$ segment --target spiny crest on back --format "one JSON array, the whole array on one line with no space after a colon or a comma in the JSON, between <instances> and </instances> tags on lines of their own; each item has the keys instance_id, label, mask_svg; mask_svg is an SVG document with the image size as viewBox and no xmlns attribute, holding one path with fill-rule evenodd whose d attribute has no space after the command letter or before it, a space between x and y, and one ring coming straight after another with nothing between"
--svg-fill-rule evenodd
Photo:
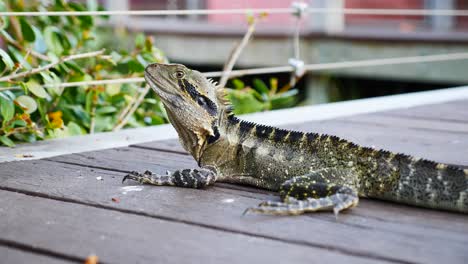
<instances>
[{"instance_id":1,"label":"spiny crest on back","mask_svg":"<svg viewBox=\"0 0 468 264\"><path fill-rule=\"evenodd\" d=\"M215 91L218 102L220 107L224 109L227 114L231 114L233 111L233 107L228 98L227 90L223 87L220 87L217 82L209 78L207 78L208 82L214 86L216 90Z\"/></svg>"}]
</instances>

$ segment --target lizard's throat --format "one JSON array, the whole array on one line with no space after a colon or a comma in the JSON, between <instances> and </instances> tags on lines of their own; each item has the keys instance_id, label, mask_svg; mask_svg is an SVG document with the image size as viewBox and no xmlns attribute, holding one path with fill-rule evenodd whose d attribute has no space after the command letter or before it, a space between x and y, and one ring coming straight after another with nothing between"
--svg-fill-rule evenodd
<instances>
[{"instance_id":1,"label":"lizard's throat","mask_svg":"<svg viewBox=\"0 0 468 264\"><path fill-rule=\"evenodd\" d=\"M177 132L179 136L179 140L185 150L189 152L197 161L199 161L204 142L200 142L200 139L198 135L189 129L177 119L172 111L166 106L166 111L170 122Z\"/></svg>"}]
</instances>

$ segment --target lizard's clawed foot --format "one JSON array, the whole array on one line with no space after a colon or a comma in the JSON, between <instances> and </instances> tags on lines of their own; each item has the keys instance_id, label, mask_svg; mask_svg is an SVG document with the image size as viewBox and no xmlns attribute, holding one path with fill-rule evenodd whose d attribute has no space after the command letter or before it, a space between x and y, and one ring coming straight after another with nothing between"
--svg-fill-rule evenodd
<instances>
[{"instance_id":1,"label":"lizard's clawed foot","mask_svg":"<svg viewBox=\"0 0 468 264\"><path fill-rule=\"evenodd\" d=\"M287 198L284 202L266 201L261 203L256 207L249 208L244 211L244 215L249 212L262 214L281 215L299 215L307 212L311 212L327 210L332 210L336 217L340 211L357 206L359 198L355 195L351 194L339 194L335 194L328 197L318 198L310 198L303 200L299 200L292 198Z\"/></svg>"},{"instance_id":2,"label":"lizard's clawed foot","mask_svg":"<svg viewBox=\"0 0 468 264\"><path fill-rule=\"evenodd\" d=\"M133 180L142 183L150 182L152 178L150 177L154 174L151 171L147 170L143 173L140 173L136 171L133 171L128 174L122 179L122 183L123 183L127 180Z\"/></svg>"}]
</instances>

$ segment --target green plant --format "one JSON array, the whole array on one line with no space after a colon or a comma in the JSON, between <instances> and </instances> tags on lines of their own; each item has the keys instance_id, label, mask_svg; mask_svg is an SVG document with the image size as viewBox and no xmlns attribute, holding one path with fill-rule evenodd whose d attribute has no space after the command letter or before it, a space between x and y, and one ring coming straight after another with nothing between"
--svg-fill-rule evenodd
<instances>
[{"instance_id":1,"label":"green plant","mask_svg":"<svg viewBox=\"0 0 468 264\"><path fill-rule=\"evenodd\" d=\"M278 80L275 78L271 78L269 83L271 87L269 87L260 79L254 79L252 85L253 86L246 86L244 82L239 79L235 79L230 82L233 88L228 90L228 98L234 106L234 114L242 114L291 107L297 105L297 99L298 89L289 89L288 85L278 90Z\"/></svg>"},{"instance_id":2,"label":"green plant","mask_svg":"<svg viewBox=\"0 0 468 264\"><path fill-rule=\"evenodd\" d=\"M66 82L79 82L103 79L141 77L145 66L149 63L166 61L162 52L154 47L152 39L141 34L135 37L135 44L133 50L111 51L102 52L97 45L99 38L96 32L95 17L87 16L67 17L53 16L42 16L38 17L0 17L0 34L4 48L0 49L0 96L0 143L12 147L15 141L33 142L39 139L115 130L123 126L133 127L165 123L165 115L160 103L153 93L146 94L148 90L143 83L135 84L116 84L101 86L87 86L63 88L59 84ZM0 3L0 11L79 11L100 9L95 1L89 1L85 4L56 0L47 5L41 4L45 1L25 1L10 0ZM82 54L83 58L73 58Z\"/></svg>"},{"instance_id":3,"label":"green plant","mask_svg":"<svg viewBox=\"0 0 468 264\"><path fill-rule=\"evenodd\" d=\"M14 146L16 142L33 142L37 140L108 131L114 131L124 127L137 127L167 123L167 117L160 101L144 83L134 83L99 85L89 85L85 83L94 80L142 77L145 65L155 62L167 62L163 52L156 48L151 37L140 34L131 37L133 45L110 45L109 40L96 25L96 17L88 16L53 16L19 17L0 17L0 145ZM246 86L239 80L233 80L235 89L230 90L228 96L233 104L237 114L254 112L293 106L296 102L295 97L297 90L277 89L277 79L270 79L270 88L260 80L254 80L252 87ZM33 0L8 0L0 2L0 11L72 11L101 10L95 0L88 0L85 4L60 0L47 1ZM118 39L112 38L113 42L128 43L129 35L115 34ZM85 82L81 86L64 88L64 83ZM109 50L110 47L122 47L122 50ZM102 15L99 19L108 19ZM102 47L108 48L105 52Z\"/></svg>"}]
</instances>

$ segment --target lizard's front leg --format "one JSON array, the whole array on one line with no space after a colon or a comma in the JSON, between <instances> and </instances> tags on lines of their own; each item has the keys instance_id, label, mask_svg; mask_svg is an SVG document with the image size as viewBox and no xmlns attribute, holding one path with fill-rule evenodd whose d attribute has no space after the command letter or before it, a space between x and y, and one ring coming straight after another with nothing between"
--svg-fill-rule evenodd
<instances>
[{"instance_id":1,"label":"lizard's front leg","mask_svg":"<svg viewBox=\"0 0 468 264\"><path fill-rule=\"evenodd\" d=\"M150 171L146 171L143 173L136 172L134 171L127 175L123 178L122 182L124 182L128 179L132 180L137 181L143 184L148 184L160 186L173 186L191 188L203 188L214 183L217 178L216 172L209 169L202 168L200 169L187 169L177 170L172 173L168 173L164 175L155 174Z\"/></svg>"}]
</instances>

